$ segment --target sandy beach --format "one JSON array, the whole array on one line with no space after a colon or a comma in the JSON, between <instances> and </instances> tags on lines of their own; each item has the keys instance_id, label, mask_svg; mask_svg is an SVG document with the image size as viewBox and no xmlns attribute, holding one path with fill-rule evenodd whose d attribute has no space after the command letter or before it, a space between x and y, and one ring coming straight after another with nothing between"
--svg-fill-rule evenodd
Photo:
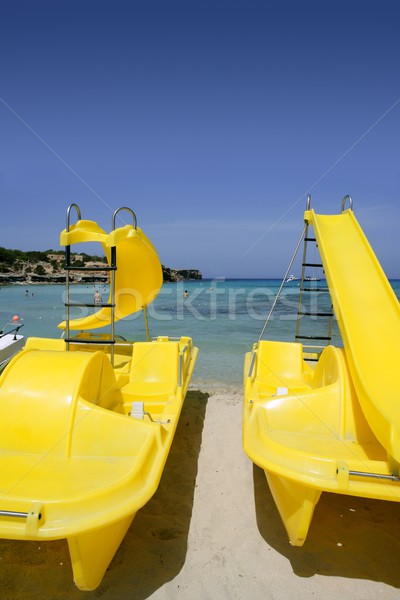
<instances>
[{"instance_id":1,"label":"sandy beach","mask_svg":"<svg viewBox=\"0 0 400 600\"><path fill-rule=\"evenodd\" d=\"M399 598L400 576L398 567L400 520L398 504L324 493L317 507L308 538L303 548L292 548L289 544L262 471L253 465L244 453L241 444L241 420L242 394L240 389L221 389L208 392L192 388L187 395L174 441L159 488L153 498L137 515L98 589L92 592L82 592L74 587L66 541L39 543L0 540L0 596L2 600L71 599L137 600L202 599L298 599L321 598L328 600L347 598L356 600L395 599Z\"/></svg>"}]
</instances>

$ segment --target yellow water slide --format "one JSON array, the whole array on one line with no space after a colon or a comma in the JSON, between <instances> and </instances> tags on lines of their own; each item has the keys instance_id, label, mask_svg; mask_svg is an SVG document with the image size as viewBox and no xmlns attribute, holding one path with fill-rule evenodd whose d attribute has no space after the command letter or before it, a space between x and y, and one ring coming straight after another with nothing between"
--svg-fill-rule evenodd
<instances>
[{"instance_id":1,"label":"yellow water slide","mask_svg":"<svg viewBox=\"0 0 400 600\"><path fill-rule=\"evenodd\" d=\"M115 272L115 321L131 315L151 303L157 295L161 287L163 279L161 264L154 246L141 229L132 225L127 225L113 230L108 234L93 221L85 220L81 220L60 234L60 244L66 246L87 242L99 242L102 246L110 266L111 264L111 248L115 246L117 257L117 268ZM90 330L110 325L112 318L112 313L110 307L102 307L98 311L83 318L71 319L69 323L69 330ZM66 322L61 322L59 328L66 329ZM111 291L110 296L106 304L112 304Z\"/></svg>"},{"instance_id":2,"label":"yellow water slide","mask_svg":"<svg viewBox=\"0 0 400 600\"><path fill-rule=\"evenodd\" d=\"M400 338L400 308L398 300L352 210L348 209L337 215L320 215L311 210L306 211L305 220L313 227L344 346L351 376L364 414L375 435L387 452L394 473L398 473L398 465L400 461L400 387L397 367Z\"/></svg>"}]
</instances>

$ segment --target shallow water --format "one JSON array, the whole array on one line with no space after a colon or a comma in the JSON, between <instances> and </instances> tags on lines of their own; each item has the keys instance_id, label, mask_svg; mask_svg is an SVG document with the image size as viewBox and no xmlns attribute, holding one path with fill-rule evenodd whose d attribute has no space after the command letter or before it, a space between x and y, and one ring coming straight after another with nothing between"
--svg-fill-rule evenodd
<instances>
[{"instance_id":1,"label":"shallow water","mask_svg":"<svg viewBox=\"0 0 400 600\"><path fill-rule=\"evenodd\" d=\"M155 301L149 308L150 335L190 335L200 351L192 383L200 386L220 384L241 386L244 355L258 339L266 318L276 297L281 281L273 279L258 280L208 280L172 283L165 283ZM23 319L24 327L22 331L26 337L35 336L56 338L62 335L56 324L65 319L65 287L61 285L38 285L27 286L15 285L0 287L0 320L2 324L17 314ZM299 291L298 281L285 285L263 338L293 341L295 336ZM143 315L139 313L116 324L116 333L130 339L145 339ZM325 336L329 319L321 317L303 317L299 332L309 335L319 332ZM308 302L312 311L330 311L330 294L316 292L309 295ZM71 299L83 302L93 302L93 286L75 285L71 287ZM333 343L341 345L340 335L334 321L333 330ZM400 300L400 280L390 282ZM108 287L99 286L104 300L108 297ZM186 289L189 297L183 297ZM82 317L82 309L77 309Z\"/></svg>"}]
</instances>

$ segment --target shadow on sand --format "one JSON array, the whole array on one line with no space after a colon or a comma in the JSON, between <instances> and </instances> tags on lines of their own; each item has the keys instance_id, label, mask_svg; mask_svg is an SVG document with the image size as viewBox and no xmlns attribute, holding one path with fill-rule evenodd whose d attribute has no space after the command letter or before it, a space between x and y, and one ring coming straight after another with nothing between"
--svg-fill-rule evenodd
<instances>
[{"instance_id":1,"label":"shadow on sand","mask_svg":"<svg viewBox=\"0 0 400 600\"><path fill-rule=\"evenodd\" d=\"M185 562L188 535L191 518L198 461L207 402L209 394L198 391L188 391L176 432L159 486L154 496L137 514L99 587L94 592L81 592L74 585L66 540L51 542L24 542L9 540L0 540L0 597L4 600L33 600L45 598L63 600L88 599L102 597L108 600L144 599L178 574Z\"/></svg>"},{"instance_id":2,"label":"shadow on sand","mask_svg":"<svg viewBox=\"0 0 400 600\"><path fill-rule=\"evenodd\" d=\"M330 576L335 576L383 582L396 588L400 588L400 572L398 568L398 557L400 553L400 518L399 503L328 493L323 493L316 507L307 538L302 547L290 547L287 535L272 496L263 470L254 465L253 476L256 514L258 529L267 543L290 561L295 574L301 577L311 577L316 574Z\"/></svg>"}]
</instances>

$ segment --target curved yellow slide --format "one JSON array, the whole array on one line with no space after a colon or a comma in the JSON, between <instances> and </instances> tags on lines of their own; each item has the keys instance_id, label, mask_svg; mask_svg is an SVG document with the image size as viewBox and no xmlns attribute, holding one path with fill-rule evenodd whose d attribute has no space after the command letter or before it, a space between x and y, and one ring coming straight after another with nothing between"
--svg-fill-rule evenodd
<instances>
[{"instance_id":1,"label":"curved yellow slide","mask_svg":"<svg viewBox=\"0 0 400 600\"><path fill-rule=\"evenodd\" d=\"M347 210L338 215L318 215L311 209L305 213L305 219L314 230L334 308L346 353L352 379L364 414L373 432L387 452L395 473L400 461L400 382L397 368L400 334L400 304L379 262L352 211Z\"/></svg>"},{"instance_id":2,"label":"curved yellow slide","mask_svg":"<svg viewBox=\"0 0 400 600\"><path fill-rule=\"evenodd\" d=\"M163 281L161 264L154 246L140 228L135 228L130 224L116 229L107 234L94 221L80 220L67 231L62 232L60 238L60 244L65 246L85 242L100 242L110 264L111 247L115 245L117 256L117 269L115 273L115 321L131 315L151 303L157 295L161 287ZM104 307L95 313L82 318L70 320L69 329L74 330L85 330L94 329L110 325L111 319L111 308ZM66 325L64 321L57 326L64 330ZM107 303L111 303L111 294Z\"/></svg>"}]
</instances>

